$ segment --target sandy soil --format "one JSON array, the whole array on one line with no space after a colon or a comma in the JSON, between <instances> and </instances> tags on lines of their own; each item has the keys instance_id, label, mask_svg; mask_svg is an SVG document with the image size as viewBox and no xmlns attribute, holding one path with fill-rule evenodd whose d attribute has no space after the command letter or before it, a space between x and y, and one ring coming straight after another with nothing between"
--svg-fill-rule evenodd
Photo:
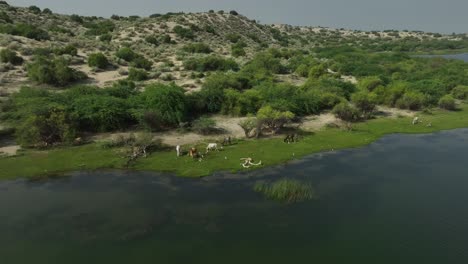
<instances>
[{"instance_id":1,"label":"sandy soil","mask_svg":"<svg viewBox=\"0 0 468 264\"><path fill-rule=\"evenodd\" d=\"M0 155L12 156L16 155L17 152L20 148L20 146L16 145L10 145L12 146L0 147Z\"/></svg>"},{"instance_id":2,"label":"sandy soil","mask_svg":"<svg viewBox=\"0 0 468 264\"><path fill-rule=\"evenodd\" d=\"M321 129L327 125L327 124L334 123L339 125L342 121L336 118L333 114L329 113L325 113L325 114L310 116L303 118L303 122L300 126L301 129L308 131L316 131Z\"/></svg>"}]
</instances>

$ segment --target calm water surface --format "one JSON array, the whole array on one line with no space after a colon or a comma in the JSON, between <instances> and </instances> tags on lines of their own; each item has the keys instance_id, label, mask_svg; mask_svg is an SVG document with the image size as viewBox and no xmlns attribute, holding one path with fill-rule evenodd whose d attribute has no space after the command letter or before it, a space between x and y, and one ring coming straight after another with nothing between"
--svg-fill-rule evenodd
<instances>
[{"instance_id":1,"label":"calm water surface","mask_svg":"<svg viewBox=\"0 0 468 264\"><path fill-rule=\"evenodd\" d=\"M464 60L462 61L468 62L468 53L461 53L459 54L438 55L423 55L420 57L441 57L449 59L455 59Z\"/></svg>"},{"instance_id":2,"label":"calm water surface","mask_svg":"<svg viewBox=\"0 0 468 264\"><path fill-rule=\"evenodd\" d=\"M112 171L72 173L66 178L41 182L16 181L0 182L0 264L31 263L37 264L112 263L360 263L438 263L468 263L468 128L428 135L390 135L367 147L317 155L283 166L238 175L220 174L202 179L186 179L153 173L120 172ZM288 205L267 201L252 190L253 183L263 179L278 179L285 177L300 179L315 186L320 199L299 204Z\"/></svg>"}]
</instances>

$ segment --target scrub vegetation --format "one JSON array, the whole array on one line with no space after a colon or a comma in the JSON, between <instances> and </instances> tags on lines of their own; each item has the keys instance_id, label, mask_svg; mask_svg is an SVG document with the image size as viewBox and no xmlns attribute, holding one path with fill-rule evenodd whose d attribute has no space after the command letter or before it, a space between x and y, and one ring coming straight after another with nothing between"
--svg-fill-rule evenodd
<instances>
[{"instance_id":1,"label":"scrub vegetation","mask_svg":"<svg viewBox=\"0 0 468 264\"><path fill-rule=\"evenodd\" d=\"M173 152L160 147L143 159L139 159L131 164L132 169L170 171L185 176L203 176L217 170L240 170L239 159L249 157L263 161L263 165L273 165L319 151L364 145L390 132L415 133L468 126L465 102L468 94L468 64L461 61L438 58L423 58L411 56L414 52L461 51L468 48L468 37L462 34L444 35L433 33L406 31L365 32L340 29L262 25L235 12L181 13L155 14L147 18L114 16L110 19L74 15L70 16L55 14L46 8L18 8L0 4L0 20L4 21L0 27L0 100L0 125L14 132L2 137L12 138L22 148L15 157L0 157L0 178L37 175L68 170L126 167L128 158L121 148L104 148L102 141L94 142L93 138L106 133L146 132L151 133L194 133L208 135L223 133L211 115L223 115L227 118L239 119L239 128L245 131L245 138L235 139L236 144L227 146L218 154L210 153L200 162L184 157L176 158ZM342 121L314 134L292 126L311 116L331 113ZM394 119L379 117L378 107L411 111L426 123L413 126L409 117ZM298 134L299 141L286 145L278 136ZM182 147L186 150L192 147L206 148L206 141Z\"/></svg>"}]
</instances>

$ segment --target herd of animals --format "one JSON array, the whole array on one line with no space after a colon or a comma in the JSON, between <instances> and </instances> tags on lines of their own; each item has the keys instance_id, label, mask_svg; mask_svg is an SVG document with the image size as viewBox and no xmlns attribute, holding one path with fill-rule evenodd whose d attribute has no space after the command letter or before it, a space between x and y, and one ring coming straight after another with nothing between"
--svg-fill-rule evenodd
<instances>
[{"instance_id":1,"label":"herd of animals","mask_svg":"<svg viewBox=\"0 0 468 264\"><path fill-rule=\"evenodd\" d=\"M223 142L222 142L220 147L218 143L208 143L205 153L200 153L196 147L192 147L186 152L183 151L181 146L179 145L176 146L176 151L177 157L181 157L186 153L190 157L201 162L205 156L207 154L211 151L218 151L223 150L224 146L232 145L232 138L229 136L224 138ZM249 158L241 158L242 163L240 165L245 168L249 168L252 166L259 166L263 163L261 161L255 164L253 158L247 157ZM288 144L300 141L299 140L299 136L296 134L287 134L283 141L283 142ZM419 117L414 117L412 121L412 125L416 125L423 122ZM429 122L426 126L431 127L433 123Z\"/></svg>"}]
</instances>

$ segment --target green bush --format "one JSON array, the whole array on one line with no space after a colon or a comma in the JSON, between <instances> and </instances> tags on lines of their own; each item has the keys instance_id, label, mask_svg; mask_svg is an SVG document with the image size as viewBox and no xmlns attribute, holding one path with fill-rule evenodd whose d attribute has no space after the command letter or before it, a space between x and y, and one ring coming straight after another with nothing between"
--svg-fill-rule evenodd
<instances>
[{"instance_id":1,"label":"green bush","mask_svg":"<svg viewBox=\"0 0 468 264\"><path fill-rule=\"evenodd\" d=\"M235 44L234 43L231 47L231 50L232 56L237 57L245 56L246 54L245 50L244 49L247 45L243 42L239 42Z\"/></svg>"},{"instance_id":2,"label":"green bush","mask_svg":"<svg viewBox=\"0 0 468 264\"><path fill-rule=\"evenodd\" d=\"M446 95L441 98L440 99L438 103L439 107L443 109L450 110L456 110L456 103L454 97L450 95Z\"/></svg>"},{"instance_id":3,"label":"green bush","mask_svg":"<svg viewBox=\"0 0 468 264\"><path fill-rule=\"evenodd\" d=\"M128 80L135 81L143 81L148 79L149 77L147 71L142 69L131 68L129 69Z\"/></svg>"},{"instance_id":4,"label":"green bush","mask_svg":"<svg viewBox=\"0 0 468 264\"><path fill-rule=\"evenodd\" d=\"M454 98L462 100L464 100L468 98L468 86L465 86L461 85L452 89L451 94L452 94Z\"/></svg>"},{"instance_id":5,"label":"green bush","mask_svg":"<svg viewBox=\"0 0 468 264\"><path fill-rule=\"evenodd\" d=\"M194 39L195 37L195 35L191 29L185 28L179 25L176 25L173 30L175 34L182 38L189 39Z\"/></svg>"},{"instance_id":6,"label":"green bush","mask_svg":"<svg viewBox=\"0 0 468 264\"><path fill-rule=\"evenodd\" d=\"M18 56L16 52L9 49L4 49L0 51L0 61L4 63L10 63L14 65L21 65L23 62L24 61L22 57Z\"/></svg>"},{"instance_id":7,"label":"green bush","mask_svg":"<svg viewBox=\"0 0 468 264\"><path fill-rule=\"evenodd\" d=\"M81 95L76 98L74 98L71 104L71 114L81 131L104 132L127 128L128 124L132 123L132 118L128 110L130 105L123 99L110 96L95 94L91 94L89 95Z\"/></svg>"},{"instance_id":8,"label":"green bush","mask_svg":"<svg viewBox=\"0 0 468 264\"><path fill-rule=\"evenodd\" d=\"M78 15L74 14L73 13L70 17L71 20L77 23L82 24L84 21L82 17Z\"/></svg>"},{"instance_id":9,"label":"green bush","mask_svg":"<svg viewBox=\"0 0 468 264\"><path fill-rule=\"evenodd\" d=\"M184 66L186 70L192 70L201 72L210 71L226 71L233 70L235 71L239 69L238 64L234 60L230 59L226 59L216 56L206 56L208 57L196 58L192 58L184 62Z\"/></svg>"},{"instance_id":10,"label":"green bush","mask_svg":"<svg viewBox=\"0 0 468 264\"><path fill-rule=\"evenodd\" d=\"M48 14L49 15L53 14L52 10L48 8L44 8L46 9L43 9L42 13L44 14Z\"/></svg>"},{"instance_id":11,"label":"green bush","mask_svg":"<svg viewBox=\"0 0 468 264\"><path fill-rule=\"evenodd\" d=\"M114 31L115 27L115 25L112 21L108 20L104 20L106 21L101 21L96 23L92 22L85 23L84 26L89 29L85 32L86 35L91 36L98 36L110 33L110 32Z\"/></svg>"},{"instance_id":12,"label":"green bush","mask_svg":"<svg viewBox=\"0 0 468 264\"><path fill-rule=\"evenodd\" d=\"M3 20L4 23L13 23L13 19L12 21L11 19L8 15L8 14L2 11L0 13L0 19Z\"/></svg>"},{"instance_id":13,"label":"green bush","mask_svg":"<svg viewBox=\"0 0 468 264\"><path fill-rule=\"evenodd\" d=\"M158 46L159 45L159 41L157 37L153 35L151 36L147 36L145 39L146 42L155 46Z\"/></svg>"},{"instance_id":14,"label":"green bush","mask_svg":"<svg viewBox=\"0 0 468 264\"><path fill-rule=\"evenodd\" d=\"M212 51L210 47L207 44L203 43L189 43L182 48L183 50L183 51L191 53L211 53Z\"/></svg>"},{"instance_id":15,"label":"green bush","mask_svg":"<svg viewBox=\"0 0 468 264\"><path fill-rule=\"evenodd\" d=\"M28 10L35 14L39 14L41 13L41 9L38 7L33 5L33 6L28 7Z\"/></svg>"},{"instance_id":16,"label":"green bush","mask_svg":"<svg viewBox=\"0 0 468 264\"><path fill-rule=\"evenodd\" d=\"M109 62L106 56L102 53L93 53L95 54L90 54L88 58L88 65L91 67L99 68L100 69L104 69L108 67L109 66Z\"/></svg>"},{"instance_id":17,"label":"green bush","mask_svg":"<svg viewBox=\"0 0 468 264\"><path fill-rule=\"evenodd\" d=\"M107 34L104 34L100 36L99 35L99 40L103 42L110 42L112 39L112 35L109 33L105 33Z\"/></svg>"},{"instance_id":18,"label":"green bush","mask_svg":"<svg viewBox=\"0 0 468 264\"><path fill-rule=\"evenodd\" d=\"M78 50L74 45L70 45L70 44L62 48L58 48L54 50L54 53L58 55L65 55L65 54L73 56L77 56L78 54Z\"/></svg>"},{"instance_id":19,"label":"green bush","mask_svg":"<svg viewBox=\"0 0 468 264\"><path fill-rule=\"evenodd\" d=\"M237 43L241 38L242 37L238 34L232 33L230 33L226 35L226 39L232 43Z\"/></svg>"},{"instance_id":20,"label":"green bush","mask_svg":"<svg viewBox=\"0 0 468 264\"><path fill-rule=\"evenodd\" d=\"M78 81L86 78L86 75L69 67L69 63L63 58L58 58L50 60L42 56L39 56L34 59L34 61L27 65L28 76L31 80L36 82L40 84L49 84L57 86L64 86L76 81Z\"/></svg>"},{"instance_id":21,"label":"green bush","mask_svg":"<svg viewBox=\"0 0 468 264\"><path fill-rule=\"evenodd\" d=\"M352 101L355 105L365 116L369 116L375 110L376 104L376 100L375 95L368 92L360 92L352 95Z\"/></svg>"},{"instance_id":22,"label":"green bush","mask_svg":"<svg viewBox=\"0 0 468 264\"><path fill-rule=\"evenodd\" d=\"M419 110L425 105L425 99L426 101L424 94L423 94L419 92L406 92L396 103L397 107L402 109Z\"/></svg>"},{"instance_id":23,"label":"green bush","mask_svg":"<svg viewBox=\"0 0 468 264\"><path fill-rule=\"evenodd\" d=\"M68 121L66 114L62 109L51 108L40 114L31 115L20 121L20 122L16 130L16 140L21 146L26 147L42 146L47 147L53 144L71 142L75 137L75 131Z\"/></svg>"},{"instance_id":24,"label":"green bush","mask_svg":"<svg viewBox=\"0 0 468 264\"><path fill-rule=\"evenodd\" d=\"M187 104L183 88L174 85L154 84L145 88L145 91L138 95L135 101L135 106L139 109L138 112L139 120L142 120L144 113L151 112L158 116L158 117L164 125L171 126L176 126L185 119L187 111Z\"/></svg>"},{"instance_id":25,"label":"green bush","mask_svg":"<svg viewBox=\"0 0 468 264\"><path fill-rule=\"evenodd\" d=\"M134 59L138 57L138 54L134 52L131 48L126 47L119 49L116 53L116 57L117 57L126 61L129 62L133 61Z\"/></svg>"},{"instance_id":26,"label":"green bush","mask_svg":"<svg viewBox=\"0 0 468 264\"><path fill-rule=\"evenodd\" d=\"M145 69L146 70L150 70L152 67L153 63L147 59L142 56L139 55L131 61L130 66L137 68Z\"/></svg>"},{"instance_id":27,"label":"green bush","mask_svg":"<svg viewBox=\"0 0 468 264\"><path fill-rule=\"evenodd\" d=\"M49 34L45 31L34 26L29 24L20 23L15 25L9 24L0 25L0 33L21 36L40 41L42 40L46 40L50 39L50 38Z\"/></svg>"},{"instance_id":28,"label":"green bush","mask_svg":"<svg viewBox=\"0 0 468 264\"><path fill-rule=\"evenodd\" d=\"M359 120L360 118L360 113L358 109L347 102L342 102L334 107L332 113L338 118L342 119L343 121L350 122L354 122Z\"/></svg>"}]
</instances>

